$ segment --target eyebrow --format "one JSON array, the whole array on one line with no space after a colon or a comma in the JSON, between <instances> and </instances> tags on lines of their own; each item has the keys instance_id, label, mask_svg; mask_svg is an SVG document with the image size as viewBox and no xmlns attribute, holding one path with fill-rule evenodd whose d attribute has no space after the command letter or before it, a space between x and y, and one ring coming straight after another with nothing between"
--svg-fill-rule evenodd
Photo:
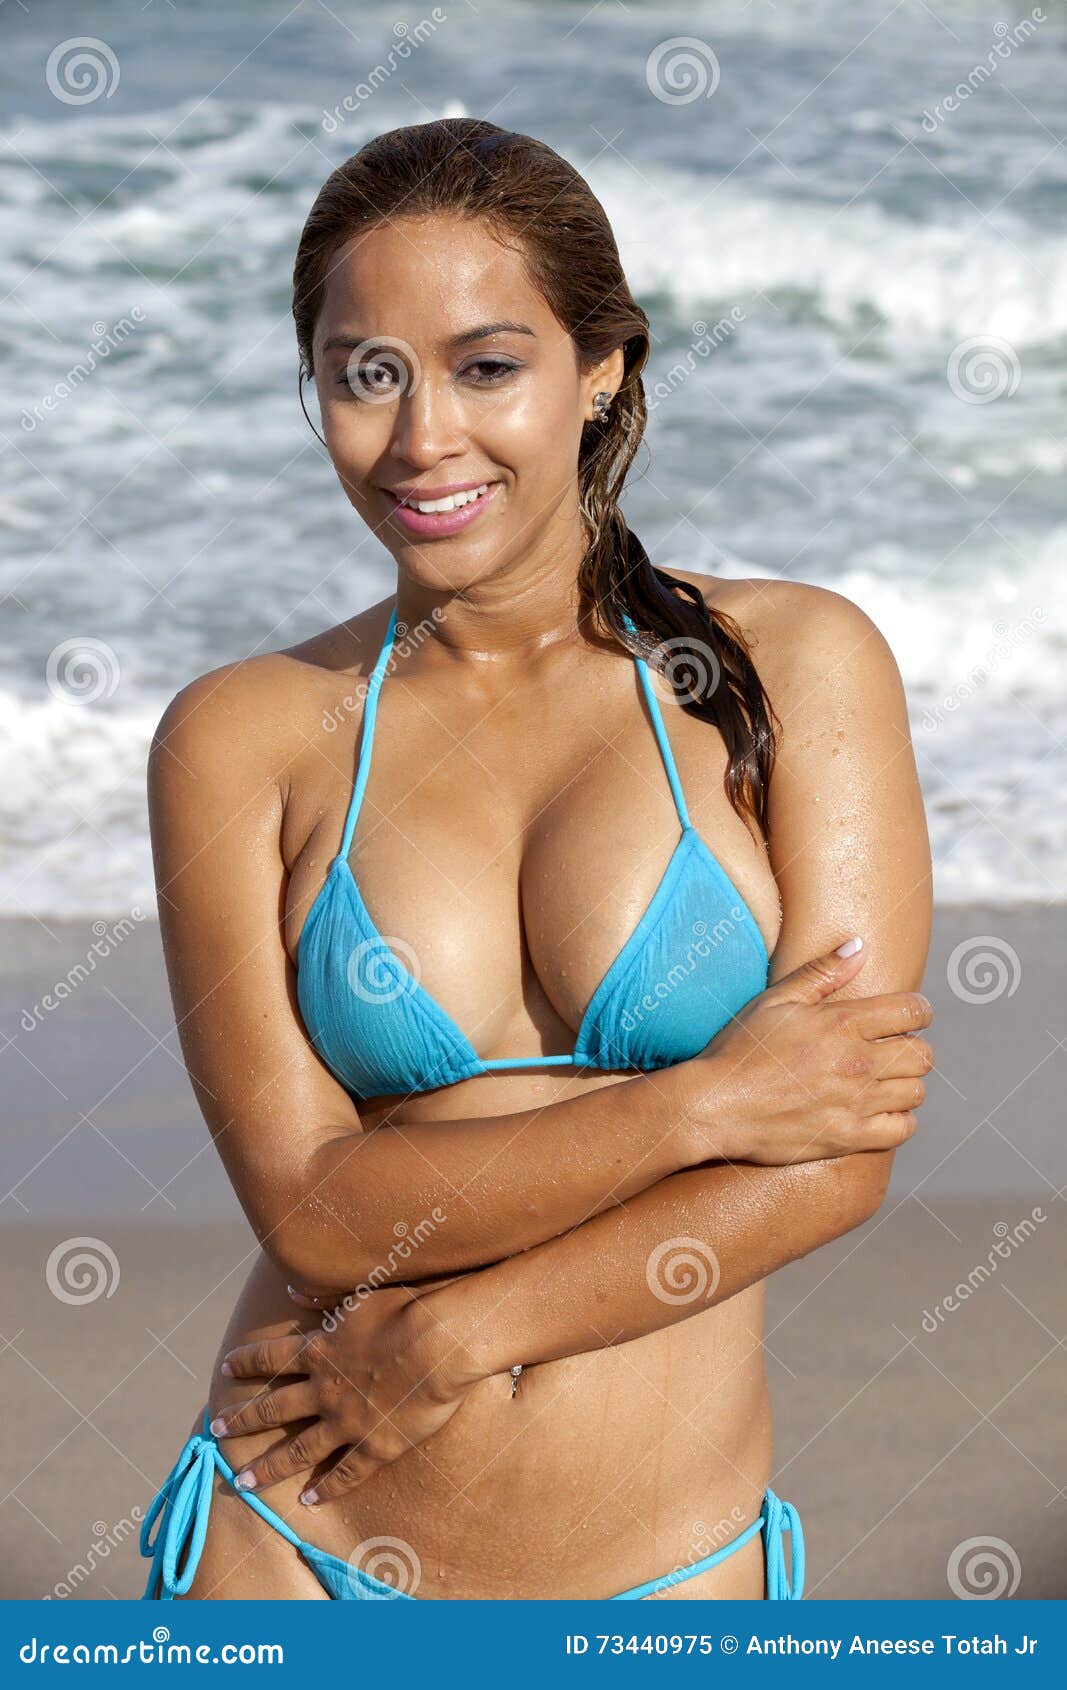
<instances>
[{"instance_id":1,"label":"eyebrow","mask_svg":"<svg viewBox=\"0 0 1067 1690\"><path fill-rule=\"evenodd\" d=\"M449 338L445 343L446 348L454 349L503 333L523 334L536 338L535 330L526 325L508 320L494 323L479 325ZM352 350L369 342L372 346L376 337L344 334L329 336L323 347L324 354L336 349Z\"/></svg>"}]
</instances>

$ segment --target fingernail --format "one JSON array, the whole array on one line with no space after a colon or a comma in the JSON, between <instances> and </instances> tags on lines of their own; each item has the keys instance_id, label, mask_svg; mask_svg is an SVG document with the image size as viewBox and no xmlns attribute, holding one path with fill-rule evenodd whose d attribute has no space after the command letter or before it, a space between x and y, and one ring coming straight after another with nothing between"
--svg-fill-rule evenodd
<instances>
[{"instance_id":1,"label":"fingernail","mask_svg":"<svg viewBox=\"0 0 1067 1690\"><path fill-rule=\"evenodd\" d=\"M232 1376L232 1368L229 1362L225 1360L221 1364L220 1369L221 1373L228 1376Z\"/></svg>"},{"instance_id":2,"label":"fingernail","mask_svg":"<svg viewBox=\"0 0 1067 1690\"><path fill-rule=\"evenodd\" d=\"M853 937L836 950L835 954L843 958L851 957L861 950L863 945L863 941L861 937Z\"/></svg>"},{"instance_id":3,"label":"fingernail","mask_svg":"<svg viewBox=\"0 0 1067 1690\"><path fill-rule=\"evenodd\" d=\"M217 1436L224 1435L226 1431L226 1421L224 1416L219 1415L210 1421L210 1431Z\"/></svg>"},{"instance_id":4,"label":"fingernail","mask_svg":"<svg viewBox=\"0 0 1067 1690\"><path fill-rule=\"evenodd\" d=\"M312 1489L301 1494L300 1499L301 1503L308 1506L314 1506L318 1501L318 1496L316 1491Z\"/></svg>"},{"instance_id":5,"label":"fingernail","mask_svg":"<svg viewBox=\"0 0 1067 1690\"><path fill-rule=\"evenodd\" d=\"M256 1481L255 1476L251 1471L246 1469L239 1473L234 1480L235 1488L242 1489L251 1489L255 1487Z\"/></svg>"}]
</instances>

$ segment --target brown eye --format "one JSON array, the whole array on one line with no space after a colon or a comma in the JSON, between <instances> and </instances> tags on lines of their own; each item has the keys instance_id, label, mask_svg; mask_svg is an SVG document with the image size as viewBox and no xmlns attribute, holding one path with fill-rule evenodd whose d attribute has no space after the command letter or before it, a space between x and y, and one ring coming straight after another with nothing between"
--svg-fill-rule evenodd
<instances>
[{"instance_id":1,"label":"brown eye","mask_svg":"<svg viewBox=\"0 0 1067 1690\"><path fill-rule=\"evenodd\" d=\"M380 399L389 395L394 387L397 371L385 362L378 363L367 363L344 371L339 378L339 383L348 386L356 397L364 397L372 399Z\"/></svg>"},{"instance_id":2,"label":"brown eye","mask_svg":"<svg viewBox=\"0 0 1067 1690\"><path fill-rule=\"evenodd\" d=\"M462 373L464 377L477 376L473 384L479 386L495 385L522 367L520 364L496 358L485 358L477 361L467 366Z\"/></svg>"}]
</instances>

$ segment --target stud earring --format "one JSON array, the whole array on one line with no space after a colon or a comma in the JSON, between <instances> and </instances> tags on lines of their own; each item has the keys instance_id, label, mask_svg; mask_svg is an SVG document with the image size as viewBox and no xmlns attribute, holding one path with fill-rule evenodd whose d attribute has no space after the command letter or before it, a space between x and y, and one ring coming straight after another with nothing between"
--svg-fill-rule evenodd
<instances>
[{"instance_id":1,"label":"stud earring","mask_svg":"<svg viewBox=\"0 0 1067 1690\"><path fill-rule=\"evenodd\" d=\"M594 420L600 423L607 423L609 416L612 395L607 390L596 393L594 400Z\"/></svg>"}]
</instances>

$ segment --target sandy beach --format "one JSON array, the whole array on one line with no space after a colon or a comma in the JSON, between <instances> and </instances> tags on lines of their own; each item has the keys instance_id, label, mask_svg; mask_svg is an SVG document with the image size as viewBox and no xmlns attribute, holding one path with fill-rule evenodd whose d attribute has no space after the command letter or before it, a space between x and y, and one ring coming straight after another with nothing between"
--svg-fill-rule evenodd
<instances>
[{"instance_id":1,"label":"sandy beach","mask_svg":"<svg viewBox=\"0 0 1067 1690\"><path fill-rule=\"evenodd\" d=\"M1062 1340L1067 1259L1061 1190L1067 1179L1061 1120L1065 1073L1057 976L1067 925L1064 909L940 908L925 989L934 1002L937 1062L918 1136L898 1157L888 1201L868 1225L777 1274L770 1285L767 1351L777 1424L776 1490L800 1508L808 1546L807 1598L941 1598L992 1569L1005 1597L1067 1597L1067 1438L1062 1425L1067 1366ZM148 1565L136 1553L137 1520L178 1451L205 1390L209 1366L255 1247L195 1105L179 1056L155 921L144 919L119 936L112 924L4 922L1 967L4 1114L3 1385L16 1433L4 1441L0 1520L0 1597L125 1598L140 1595ZM80 1238L97 1265L87 1278L76 1267Z\"/></svg>"}]
</instances>

